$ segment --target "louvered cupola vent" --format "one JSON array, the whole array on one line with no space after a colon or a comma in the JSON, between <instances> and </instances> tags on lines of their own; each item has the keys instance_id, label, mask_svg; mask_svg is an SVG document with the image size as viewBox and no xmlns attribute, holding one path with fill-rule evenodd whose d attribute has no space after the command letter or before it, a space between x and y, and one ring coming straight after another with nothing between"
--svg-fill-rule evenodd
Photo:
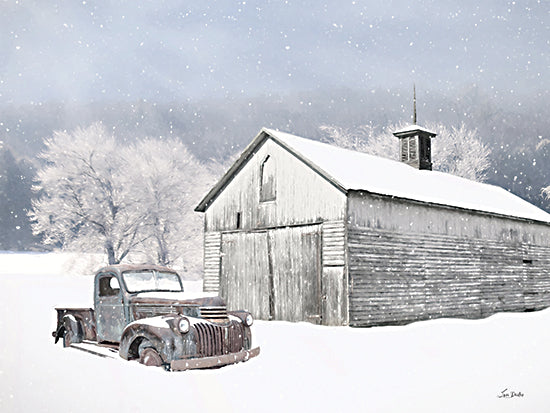
<instances>
[{"instance_id":1,"label":"louvered cupola vent","mask_svg":"<svg viewBox=\"0 0 550 413\"><path fill-rule=\"evenodd\" d=\"M412 125L392 133L400 140L399 149L400 147L400 160L405 163L418 169L425 170L432 170L431 153L431 138L435 137L436 134L417 125Z\"/></svg>"}]
</instances>

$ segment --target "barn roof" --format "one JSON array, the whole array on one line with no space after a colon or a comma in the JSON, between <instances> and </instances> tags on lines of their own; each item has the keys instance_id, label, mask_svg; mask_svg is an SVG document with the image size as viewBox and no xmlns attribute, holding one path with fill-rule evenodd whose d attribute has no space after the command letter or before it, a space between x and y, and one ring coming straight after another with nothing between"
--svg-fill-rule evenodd
<instances>
[{"instance_id":1,"label":"barn roof","mask_svg":"<svg viewBox=\"0 0 550 413\"><path fill-rule=\"evenodd\" d=\"M402 128L398 130L393 133L395 136L399 136L405 134L416 131L423 132L429 135L431 135L431 137L435 137L437 134L423 127L413 124L414 125L409 125Z\"/></svg>"},{"instance_id":2,"label":"barn roof","mask_svg":"<svg viewBox=\"0 0 550 413\"><path fill-rule=\"evenodd\" d=\"M427 203L448 206L537 221L550 223L550 214L498 186L480 183L437 171L418 170L400 162L338 147L328 144L303 138L282 132L264 128L244 151L237 161L196 207L196 211L204 212L210 204L225 187L265 140L271 139L300 159L339 189L346 193L354 190L407 199Z\"/></svg>"}]
</instances>

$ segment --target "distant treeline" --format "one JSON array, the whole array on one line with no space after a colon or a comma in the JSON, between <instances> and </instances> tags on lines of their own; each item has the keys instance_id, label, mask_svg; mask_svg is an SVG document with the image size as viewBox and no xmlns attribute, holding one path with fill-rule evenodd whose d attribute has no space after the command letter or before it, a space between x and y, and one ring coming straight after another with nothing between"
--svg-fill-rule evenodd
<instances>
[{"instance_id":1,"label":"distant treeline","mask_svg":"<svg viewBox=\"0 0 550 413\"><path fill-rule=\"evenodd\" d=\"M293 93L286 95L238 96L225 99L181 102L100 102L84 104L68 103L31 103L20 106L0 105L0 249L9 250L40 249L40 243L31 234L26 215L34 195L31 190L34 173L40 162L37 156L43 148L43 140L58 130L70 131L99 121L119 139L128 142L145 137L174 137L182 140L199 160L214 160L224 163L245 147L262 127L274 128L314 139L323 139L323 133L318 127L328 124L351 128L366 124L384 126L412 119L412 90L361 90L339 89L335 90ZM471 129L477 129L481 138L491 149L491 169L488 175L488 182L501 186L544 209L550 210L550 206L539 191L550 184L550 97L547 92L535 96L501 99L476 87L467 87L446 96L418 91L418 123L425 121L441 122L449 126L464 124Z\"/></svg>"}]
</instances>

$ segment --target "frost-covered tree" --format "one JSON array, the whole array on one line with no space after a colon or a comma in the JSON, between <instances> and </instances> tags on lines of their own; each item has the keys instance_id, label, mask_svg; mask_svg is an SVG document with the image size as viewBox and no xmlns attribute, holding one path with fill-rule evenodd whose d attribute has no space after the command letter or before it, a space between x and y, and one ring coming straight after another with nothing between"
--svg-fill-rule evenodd
<instances>
[{"instance_id":1,"label":"frost-covered tree","mask_svg":"<svg viewBox=\"0 0 550 413\"><path fill-rule=\"evenodd\" d=\"M325 133L325 140L336 145L348 149L368 153L372 155L389 158L396 158L398 151L398 145L397 138L390 134L384 133L383 129L376 127L371 124L367 124L354 128L344 128L332 125L323 125L319 128Z\"/></svg>"},{"instance_id":2,"label":"frost-covered tree","mask_svg":"<svg viewBox=\"0 0 550 413\"><path fill-rule=\"evenodd\" d=\"M543 139L537 146L537 151L543 152L543 155L546 155L546 159L548 159L548 150L550 147L550 140L546 139ZM541 190L541 194L545 200L550 200L550 184L549 186L543 187Z\"/></svg>"},{"instance_id":3,"label":"frost-covered tree","mask_svg":"<svg viewBox=\"0 0 550 413\"><path fill-rule=\"evenodd\" d=\"M66 249L74 249L80 251L94 251L103 250L107 255L109 264L120 263L143 239L141 232L142 213L131 190L133 177L124 174L126 161L121 154L113 136L109 134L100 123L96 123L87 128L78 128L73 133L55 132L53 137L45 141L46 150L39 156L46 164L37 174L37 184L34 189L41 194L39 198L33 202L33 208L29 215L33 223L33 233L42 236L45 244L59 245Z\"/></svg>"},{"instance_id":4,"label":"frost-covered tree","mask_svg":"<svg viewBox=\"0 0 550 413\"><path fill-rule=\"evenodd\" d=\"M132 161L127 164L132 170L127 172L134 175L138 183L134 190L139 200L143 215L142 232L145 237L139 249L150 259L164 265L169 265L180 259L184 262L184 269L193 269L201 260L201 225L202 221L200 215L194 212L194 208L211 183L212 179L208 168L200 163L180 141L173 139L160 140L144 139L124 151L125 157Z\"/></svg>"},{"instance_id":5,"label":"frost-covered tree","mask_svg":"<svg viewBox=\"0 0 550 413\"><path fill-rule=\"evenodd\" d=\"M96 251L101 249L106 253L109 263L114 264L130 258L169 265L178 260L183 261L184 269L197 270L201 263L201 218L192 211L195 205L211 183L212 177L208 167L201 165L183 144L175 139L144 139L128 146L118 145L113 136L108 134L102 124L96 123L85 129L79 128L72 133L56 132L52 138L46 141L46 150L40 155L46 165L38 172L36 189L40 194L40 198L34 202L31 216L34 232L43 236L43 242L81 251Z\"/></svg>"},{"instance_id":6,"label":"frost-covered tree","mask_svg":"<svg viewBox=\"0 0 550 413\"><path fill-rule=\"evenodd\" d=\"M476 130L468 129L463 123L457 127L448 127L440 123L427 123L426 128L436 133L436 137L432 139L432 157L433 169L481 182L485 181L487 171L490 166L490 149L481 141ZM392 132L403 128L406 124L399 124L383 128L378 128L371 125L366 125L353 129L348 129L330 125L324 125L320 127L328 141L342 147L392 159L398 159L398 140Z\"/></svg>"}]
</instances>

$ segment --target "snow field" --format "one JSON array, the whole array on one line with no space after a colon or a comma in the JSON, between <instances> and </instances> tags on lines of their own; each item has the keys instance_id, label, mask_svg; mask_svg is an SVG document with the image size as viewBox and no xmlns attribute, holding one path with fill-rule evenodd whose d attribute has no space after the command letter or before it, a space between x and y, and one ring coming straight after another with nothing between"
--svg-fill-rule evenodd
<instances>
[{"instance_id":1,"label":"snow field","mask_svg":"<svg viewBox=\"0 0 550 413\"><path fill-rule=\"evenodd\" d=\"M550 357L547 349L550 342L550 310L521 314L500 314L484 320L455 320L445 319L416 323L407 326L360 329L315 326L305 323L270 322L256 321L252 332L261 348L260 356L247 362L214 370L179 372L167 372L118 359L105 359L54 344L51 333L55 327L55 306L89 306L92 300L92 276L75 276L62 271L68 257L61 254L0 254L0 328L3 338L0 348L0 412L88 412L97 410L127 412L184 410L237 412L357 412L539 412L550 411L547 385L550 381ZM498 397L505 389L509 392L522 392L525 396L508 399ZM198 290L201 284L194 282L187 285L188 290Z\"/></svg>"}]
</instances>

